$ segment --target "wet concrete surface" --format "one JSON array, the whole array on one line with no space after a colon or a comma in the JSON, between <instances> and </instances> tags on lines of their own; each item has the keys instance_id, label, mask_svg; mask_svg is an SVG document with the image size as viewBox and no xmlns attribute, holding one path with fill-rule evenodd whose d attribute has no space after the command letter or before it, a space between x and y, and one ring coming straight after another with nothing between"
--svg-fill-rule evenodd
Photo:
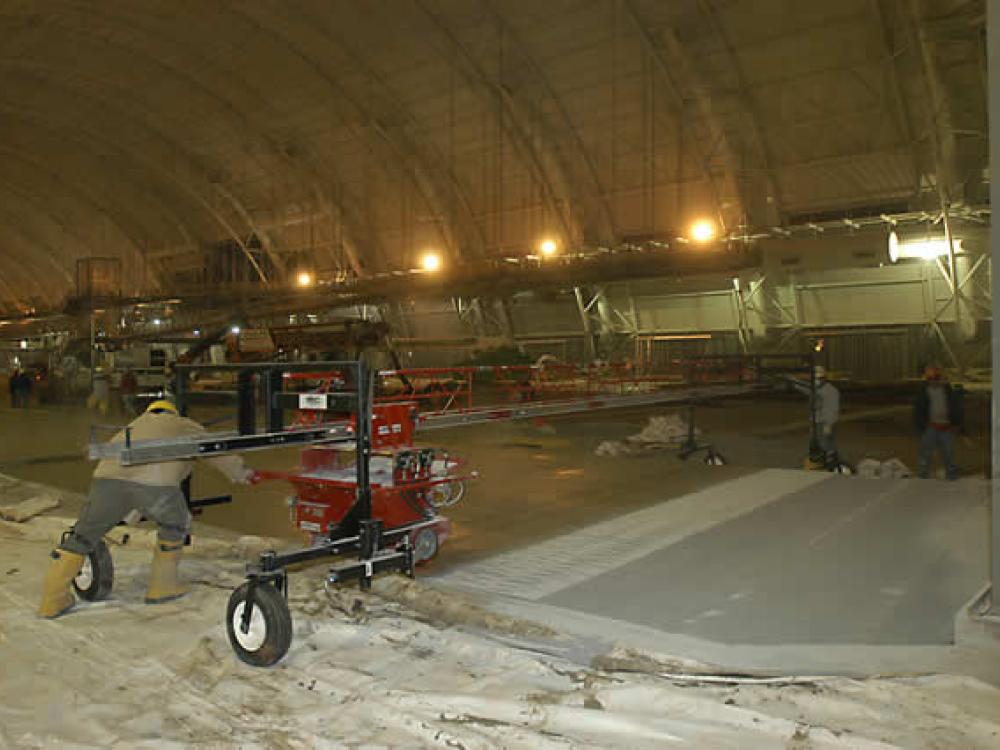
<instances>
[{"instance_id":1,"label":"wet concrete surface","mask_svg":"<svg viewBox=\"0 0 1000 750\"><path fill-rule=\"evenodd\" d=\"M694 459L685 463L666 450L618 460L592 455L600 441L621 439L640 430L650 415L676 413L676 408L652 408L606 412L554 419L541 428L529 423L501 423L444 430L420 436L420 444L441 446L465 457L481 476L460 504L447 510L455 531L435 566L452 566L518 547L696 490L763 467L800 468L807 450L807 410L804 400L793 395L777 394L730 400L697 408L696 423L731 463L728 467L704 467ZM92 423L124 423L124 415L103 416L80 407L36 406L26 410L0 409L0 471L85 494L94 465L83 459ZM897 456L912 467L917 453L907 402L859 394L845 397L845 420L839 429L842 452L852 461L869 454L882 458ZM252 488L234 487L211 469L202 467L195 471L194 490L196 497L234 492L237 503L205 509L202 521L241 533L296 537L285 501L292 489L279 481ZM968 408L973 443L959 446L958 459L964 474L983 474L989 457L985 426L986 402L971 399ZM248 453L245 460L256 468L291 470L299 461L295 449ZM226 418L224 408L202 408L191 415L203 422ZM51 460L69 454L81 456L72 460Z\"/></svg>"},{"instance_id":2,"label":"wet concrete surface","mask_svg":"<svg viewBox=\"0 0 1000 750\"><path fill-rule=\"evenodd\" d=\"M983 485L915 480L868 480L833 477L818 484L779 497L768 504L539 600L545 603L659 629L731 644L764 644L853 643L875 645L950 644L954 637L954 613L986 583L988 511ZM759 475L751 475L727 491L750 492Z\"/></svg>"}]
</instances>

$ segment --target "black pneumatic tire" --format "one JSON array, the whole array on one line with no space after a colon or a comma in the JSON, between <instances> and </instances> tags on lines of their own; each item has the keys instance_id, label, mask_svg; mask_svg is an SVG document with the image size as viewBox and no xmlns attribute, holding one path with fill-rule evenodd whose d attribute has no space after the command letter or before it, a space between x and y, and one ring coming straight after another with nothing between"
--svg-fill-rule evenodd
<instances>
[{"instance_id":1,"label":"black pneumatic tire","mask_svg":"<svg viewBox=\"0 0 1000 750\"><path fill-rule=\"evenodd\" d=\"M80 573L72 581L73 588L79 597L87 601L101 601L107 598L112 591L114 578L114 568L112 556L106 544L102 538L98 543L94 550L85 558L84 565Z\"/></svg>"},{"instance_id":2,"label":"black pneumatic tire","mask_svg":"<svg viewBox=\"0 0 1000 750\"><path fill-rule=\"evenodd\" d=\"M292 620L288 606L281 592L274 586L268 583L258 583L255 588L250 633L244 634L239 630L242 613L249 589L249 584L245 583L234 591L229 600L226 613L227 634L232 648L240 660L252 666L264 667L271 666L280 661L290 648L292 637Z\"/></svg>"}]
</instances>

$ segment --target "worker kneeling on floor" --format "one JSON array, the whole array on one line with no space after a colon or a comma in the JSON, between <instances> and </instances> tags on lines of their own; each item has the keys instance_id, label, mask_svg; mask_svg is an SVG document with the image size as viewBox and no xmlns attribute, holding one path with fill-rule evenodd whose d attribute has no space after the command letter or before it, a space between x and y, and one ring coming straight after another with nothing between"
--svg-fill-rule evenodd
<instances>
[{"instance_id":1,"label":"worker kneeling on floor","mask_svg":"<svg viewBox=\"0 0 1000 750\"><path fill-rule=\"evenodd\" d=\"M158 537L153 557L145 602L153 604L181 597L188 589L178 581L178 564L192 518L181 485L193 470L193 460L170 461L131 466L122 466L117 457L100 460L94 474L89 496L74 527L58 548L51 553L52 560L46 575L39 615L52 618L65 613L76 603L70 584L79 573L86 557L93 551L105 534L133 510L158 523ZM143 414L129 424L131 441L204 436L207 432L199 423L179 415L174 404L166 399L153 402ZM257 473L247 468L240 456L227 455L205 459L235 483L254 484L258 480ZM125 442L125 430L114 435L111 442Z\"/></svg>"}]
</instances>

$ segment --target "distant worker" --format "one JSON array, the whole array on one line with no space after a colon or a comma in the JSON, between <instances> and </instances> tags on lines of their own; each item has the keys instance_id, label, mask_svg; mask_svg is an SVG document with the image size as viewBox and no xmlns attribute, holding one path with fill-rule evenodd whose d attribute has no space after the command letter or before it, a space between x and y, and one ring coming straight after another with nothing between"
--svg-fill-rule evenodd
<instances>
[{"instance_id":1,"label":"distant worker","mask_svg":"<svg viewBox=\"0 0 1000 750\"><path fill-rule=\"evenodd\" d=\"M184 542L190 528L191 516L180 486L193 470L193 460L178 460L123 467L117 457L101 460L95 470L89 496L75 525L60 546L51 553L52 561L46 574L39 615L50 618L57 617L72 608L76 600L70 588L71 583L81 570L85 557L94 550L104 535L133 510L158 523L158 538L154 552L145 602L157 603L181 597L188 590L178 582L178 566ZM197 422L180 416L172 401L160 400L152 403L144 413L129 424L131 441L140 441L187 437L195 438L208 434ZM256 484L260 477L236 455L223 455L206 460L235 483ZM124 443L124 430L113 437L111 442Z\"/></svg>"},{"instance_id":2,"label":"distant worker","mask_svg":"<svg viewBox=\"0 0 1000 750\"><path fill-rule=\"evenodd\" d=\"M964 402L962 388L948 383L942 370L935 366L928 366L925 372L925 382L918 392L914 405L914 423L920 437L918 467L918 476L927 479L935 452L940 452L947 480L958 479L958 471L954 457L955 433L964 430Z\"/></svg>"},{"instance_id":3,"label":"distant worker","mask_svg":"<svg viewBox=\"0 0 1000 750\"><path fill-rule=\"evenodd\" d=\"M828 381L826 369L821 366L816 366L814 370L815 390L815 402L816 441L825 458L825 467L835 469L839 461L836 436L836 427L840 417L840 391Z\"/></svg>"},{"instance_id":4,"label":"distant worker","mask_svg":"<svg viewBox=\"0 0 1000 750\"><path fill-rule=\"evenodd\" d=\"M812 373L812 383L795 379L790 382L800 391L811 398L810 406L812 411L813 442L822 456L817 456L825 469L837 470L840 464L837 446L837 426L840 416L840 391L828 380L826 369L822 366L815 366Z\"/></svg>"},{"instance_id":5,"label":"distant worker","mask_svg":"<svg viewBox=\"0 0 1000 750\"><path fill-rule=\"evenodd\" d=\"M134 372L127 368L122 375L120 385L120 390L123 412L130 418L136 414L137 408L138 381Z\"/></svg>"}]
</instances>

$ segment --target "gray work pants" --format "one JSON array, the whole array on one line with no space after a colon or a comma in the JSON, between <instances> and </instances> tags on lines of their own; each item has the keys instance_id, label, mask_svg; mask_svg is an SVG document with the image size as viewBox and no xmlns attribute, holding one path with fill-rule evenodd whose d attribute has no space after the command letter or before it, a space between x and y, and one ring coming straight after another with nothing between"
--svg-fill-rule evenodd
<instances>
[{"instance_id":1,"label":"gray work pants","mask_svg":"<svg viewBox=\"0 0 1000 750\"><path fill-rule=\"evenodd\" d=\"M184 496L178 486L152 486L121 480L97 478L93 481L88 498L72 532L61 546L66 551L87 555L93 550L104 535L124 518L131 510L137 510L145 517L158 523L158 535L161 540L176 543L183 542L190 528L191 518Z\"/></svg>"},{"instance_id":2,"label":"gray work pants","mask_svg":"<svg viewBox=\"0 0 1000 750\"><path fill-rule=\"evenodd\" d=\"M824 453L828 460L837 454L836 431L836 425L831 426L829 434L825 434L825 425L817 423L816 432L816 441L819 448Z\"/></svg>"},{"instance_id":3,"label":"gray work pants","mask_svg":"<svg viewBox=\"0 0 1000 750\"><path fill-rule=\"evenodd\" d=\"M950 430L939 430L928 425L920 439L918 469L918 475L922 478L927 478L935 451L940 452L946 473L946 477L950 480L957 479L959 473L954 458L955 434Z\"/></svg>"}]
</instances>

